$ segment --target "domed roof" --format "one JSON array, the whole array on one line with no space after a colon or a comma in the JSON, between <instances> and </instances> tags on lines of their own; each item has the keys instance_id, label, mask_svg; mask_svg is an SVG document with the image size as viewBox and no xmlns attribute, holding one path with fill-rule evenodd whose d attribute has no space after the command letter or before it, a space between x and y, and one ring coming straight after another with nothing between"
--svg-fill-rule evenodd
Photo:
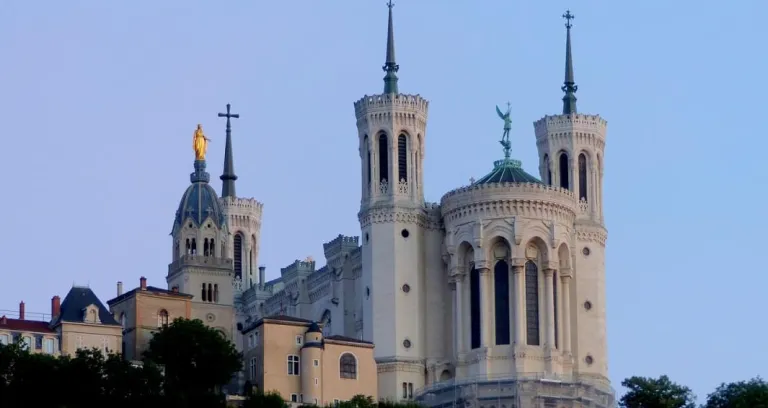
<instances>
[{"instance_id":1,"label":"domed roof","mask_svg":"<svg viewBox=\"0 0 768 408\"><path fill-rule=\"evenodd\" d=\"M306 333L322 333L322 331L319 326L316 322L312 322L309 327Z\"/></svg>"},{"instance_id":2,"label":"domed roof","mask_svg":"<svg viewBox=\"0 0 768 408\"><path fill-rule=\"evenodd\" d=\"M496 183L531 183L544 184L534 176L524 171L521 166L521 161L512 159L506 158L505 159L494 161L494 169L489 173L480 179L473 183L473 185Z\"/></svg>"},{"instance_id":3,"label":"domed roof","mask_svg":"<svg viewBox=\"0 0 768 408\"><path fill-rule=\"evenodd\" d=\"M205 170L205 161L198 159L195 163L195 172L190 175L191 184L186 190L181 199L176 213L174 226L179 226L189 218L193 220L196 225L201 225L209 216L214 221L219 228L224 224L225 218L216 191L208 183L210 176Z\"/></svg>"}]
</instances>

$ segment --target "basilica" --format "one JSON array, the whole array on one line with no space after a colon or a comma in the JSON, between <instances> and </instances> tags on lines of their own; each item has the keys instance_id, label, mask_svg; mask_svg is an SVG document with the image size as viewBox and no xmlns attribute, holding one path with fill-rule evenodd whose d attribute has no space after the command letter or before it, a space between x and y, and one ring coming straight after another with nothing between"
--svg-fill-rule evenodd
<instances>
[{"instance_id":1,"label":"basilica","mask_svg":"<svg viewBox=\"0 0 768 408\"><path fill-rule=\"evenodd\" d=\"M561 112L535 121L533 127L538 154L538 177L525 171L521 162L509 156L508 126L503 141L504 153L485 176L445 193L439 203L424 202L423 162L427 149L428 101L421 96L399 93L392 8L390 4L383 91L354 102L360 160L360 236L339 235L323 245L326 265L319 267L314 259L298 260L281 269L279 278L267 282L258 261L263 204L255 199L237 196L230 109L219 115L227 119L225 154L220 197L212 186L205 160L207 139L199 127L194 137L195 160L189 186L181 198L172 228L172 257L167 276L169 292L191 295L191 315L215 327L244 350L254 343L245 333L259 321L277 316L315 321L325 337L373 343L379 399L416 400L428 406L456 406L457 402L477 407L608 407L614 404L614 392L608 380L605 289L605 247L607 234L603 218L603 163L607 121L597 115L578 112L571 48L572 14L566 12L565 76ZM510 113L496 110L507 123Z\"/></svg>"}]
</instances>

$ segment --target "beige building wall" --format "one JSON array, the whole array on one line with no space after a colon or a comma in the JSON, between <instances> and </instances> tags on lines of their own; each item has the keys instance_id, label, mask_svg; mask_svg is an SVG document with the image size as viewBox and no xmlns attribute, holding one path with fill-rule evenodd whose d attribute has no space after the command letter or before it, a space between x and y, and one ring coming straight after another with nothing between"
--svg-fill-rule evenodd
<instances>
[{"instance_id":1,"label":"beige building wall","mask_svg":"<svg viewBox=\"0 0 768 408\"><path fill-rule=\"evenodd\" d=\"M38 321L30 321L15 319L7 319L4 315L0 319L0 344L12 344L15 340L15 335L28 346L30 353L42 353L56 355L60 355L59 337L58 333L48 328L48 322ZM37 338L40 338L40 347L38 348Z\"/></svg>"},{"instance_id":2,"label":"beige building wall","mask_svg":"<svg viewBox=\"0 0 768 408\"><path fill-rule=\"evenodd\" d=\"M61 338L61 353L65 355L74 355L78 349L85 349L96 348L100 350L104 353L122 353L122 331L120 326L108 325L104 325L96 323L85 323L63 322L58 328Z\"/></svg>"},{"instance_id":3,"label":"beige building wall","mask_svg":"<svg viewBox=\"0 0 768 408\"><path fill-rule=\"evenodd\" d=\"M318 325L307 320L295 318L264 318L243 332L245 340L244 362L247 380L255 387L266 392L277 392L287 401L323 405L348 400L359 394L378 398L377 381L377 372L373 344L339 336L324 338ZM342 370L342 358L345 363Z\"/></svg>"}]
</instances>

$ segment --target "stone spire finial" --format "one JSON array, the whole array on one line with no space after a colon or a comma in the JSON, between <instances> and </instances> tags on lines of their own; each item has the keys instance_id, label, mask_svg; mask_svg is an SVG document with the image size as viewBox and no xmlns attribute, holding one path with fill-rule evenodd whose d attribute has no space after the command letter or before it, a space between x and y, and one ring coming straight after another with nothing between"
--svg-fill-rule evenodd
<instances>
[{"instance_id":1,"label":"stone spire finial","mask_svg":"<svg viewBox=\"0 0 768 408\"><path fill-rule=\"evenodd\" d=\"M385 84L384 89L384 94L398 94L398 78L396 74L399 70L399 66L395 60L394 30L393 27L393 18L392 9L394 5L391 0L389 0L387 4L389 10L388 13L388 30L387 41L386 60L383 69L386 73L384 80Z\"/></svg>"},{"instance_id":2,"label":"stone spire finial","mask_svg":"<svg viewBox=\"0 0 768 408\"><path fill-rule=\"evenodd\" d=\"M230 111L232 105L228 104L226 106L226 113L218 113L218 117L226 117L226 140L224 165L223 174L219 177L222 181L222 198L227 197L236 197L235 182L238 179L234 172L233 153L231 135L231 118L239 118L239 114L232 114Z\"/></svg>"},{"instance_id":3,"label":"stone spire finial","mask_svg":"<svg viewBox=\"0 0 768 408\"><path fill-rule=\"evenodd\" d=\"M571 30L572 26L571 21L576 17L570 13L569 9L562 17L567 20L565 25L567 30L566 47L565 75L564 84L561 89L565 92L563 99L563 114L568 114L577 113L576 103L577 99L575 95L578 88L575 83L574 76L572 55L571 46Z\"/></svg>"}]
</instances>

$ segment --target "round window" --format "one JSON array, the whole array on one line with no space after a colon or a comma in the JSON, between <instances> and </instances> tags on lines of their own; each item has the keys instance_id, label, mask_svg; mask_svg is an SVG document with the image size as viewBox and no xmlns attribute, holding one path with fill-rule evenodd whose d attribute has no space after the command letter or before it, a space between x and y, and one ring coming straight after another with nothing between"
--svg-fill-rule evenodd
<instances>
[{"instance_id":1,"label":"round window","mask_svg":"<svg viewBox=\"0 0 768 408\"><path fill-rule=\"evenodd\" d=\"M410 286L408 284L404 284L402 287L403 292L408 293L410 292Z\"/></svg>"},{"instance_id":2,"label":"round window","mask_svg":"<svg viewBox=\"0 0 768 408\"><path fill-rule=\"evenodd\" d=\"M409 236L410 235L408 230L407 229L403 229L401 232L401 236L404 238L408 238Z\"/></svg>"},{"instance_id":3,"label":"round window","mask_svg":"<svg viewBox=\"0 0 768 408\"><path fill-rule=\"evenodd\" d=\"M403 342L403 346L406 348L410 348L411 347L411 343L409 339L405 339Z\"/></svg>"}]
</instances>

